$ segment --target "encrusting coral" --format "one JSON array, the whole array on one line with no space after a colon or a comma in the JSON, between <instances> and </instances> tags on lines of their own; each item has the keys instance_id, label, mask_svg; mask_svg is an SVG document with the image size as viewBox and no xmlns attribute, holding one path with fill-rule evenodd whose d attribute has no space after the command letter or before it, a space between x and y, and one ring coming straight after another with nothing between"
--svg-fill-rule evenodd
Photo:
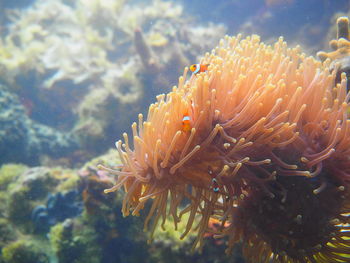
<instances>
[{"instance_id":1,"label":"encrusting coral","mask_svg":"<svg viewBox=\"0 0 350 263\"><path fill-rule=\"evenodd\" d=\"M345 74L341 75L341 82L335 85L335 72L331 70L329 59L322 63L300 52L300 47L289 48L281 37L272 47L262 43L257 35L243 39L239 37L227 37L220 42L219 46L202 58L201 64L209 64L208 70L191 76L186 82L187 68L172 92L157 96L157 102L150 105L146 121L140 113L138 124L133 123L131 142L125 133L123 144L120 140L116 143L122 162L120 169L98 166L118 177L115 186L104 191L108 193L124 187L126 192L122 209L124 215L138 215L148 202L153 202L145 222L145 230L153 219L151 234L159 223L164 227L168 213L173 219L175 226L188 213L187 224L181 238L185 237L191 229L198 233L194 246L201 246L211 218L220 220L221 225L216 231L217 237L227 236L229 251L238 241L243 240L243 253L248 262L348 262L350 254L349 213L350 122L348 118L349 96L346 90L347 82ZM190 121L190 130L184 129L183 122L185 115Z\"/></svg>"}]
</instances>

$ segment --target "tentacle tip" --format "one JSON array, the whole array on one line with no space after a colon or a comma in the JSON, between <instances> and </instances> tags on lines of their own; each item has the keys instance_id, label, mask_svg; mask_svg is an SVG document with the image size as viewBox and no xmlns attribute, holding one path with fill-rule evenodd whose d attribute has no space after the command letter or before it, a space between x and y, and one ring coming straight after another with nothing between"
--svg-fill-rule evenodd
<instances>
[{"instance_id":1,"label":"tentacle tip","mask_svg":"<svg viewBox=\"0 0 350 263\"><path fill-rule=\"evenodd\" d=\"M115 147L118 149L120 149L121 141L122 140L119 140L115 142Z\"/></svg>"},{"instance_id":2,"label":"tentacle tip","mask_svg":"<svg viewBox=\"0 0 350 263\"><path fill-rule=\"evenodd\" d=\"M345 189L345 187L344 186L340 186L338 187L339 191L344 191Z\"/></svg>"},{"instance_id":3,"label":"tentacle tip","mask_svg":"<svg viewBox=\"0 0 350 263\"><path fill-rule=\"evenodd\" d=\"M308 177L312 177L311 173L309 171L305 171L305 176Z\"/></svg>"},{"instance_id":4,"label":"tentacle tip","mask_svg":"<svg viewBox=\"0 0 350 263\"><path fill-rule=\"evenodd\" d=\"M320 193L319 189L315 189L314 191L313 189L313 194L315 194L316 195Z\"/></svg>"},{"instance_id":5,"label":"tentacle tip","mask_svg":"<svg viewBox=\"0 0 350 263\"><path fill-rule=\"evenodd\" d=\"M306 157L302 157L300 158L301 162L305 163L309 161Z\"/></svg>"}]
</instances>

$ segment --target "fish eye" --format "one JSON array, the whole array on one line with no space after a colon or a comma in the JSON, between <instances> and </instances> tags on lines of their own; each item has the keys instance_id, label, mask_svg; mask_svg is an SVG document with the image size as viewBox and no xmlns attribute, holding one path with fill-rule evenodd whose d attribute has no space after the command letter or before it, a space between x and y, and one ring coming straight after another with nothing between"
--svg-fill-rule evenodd
<instances>
[{"instance_id":1,"label":"fish eye","mask_svg":"<svg viewBox=\"0 0 350 263\"><path fill-rule=\"evenodd\" d=\"M193 63L190 67L190 70L193 71L196 69L196 65L194 64Z\"/></svg>"}]
</instances>

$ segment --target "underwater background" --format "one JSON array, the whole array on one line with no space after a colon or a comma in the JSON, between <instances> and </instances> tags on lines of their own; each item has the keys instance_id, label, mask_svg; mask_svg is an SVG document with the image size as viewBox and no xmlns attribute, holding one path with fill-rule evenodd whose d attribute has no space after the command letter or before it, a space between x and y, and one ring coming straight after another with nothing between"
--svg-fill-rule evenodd
<instances>
[{"instance_id":1,"label":"underwater background","mask_svg":"<svg viewBox=\"0 0 350 263\"><path fill-rule=\"evenodd\" d=\"M185 67L198 62L203 55L213 49L225 35L244 35L258 34L265 43L272 44L282 35L291 47L299 45L306 54L314 56L321 50L330 51L329 41L337 36L336 19L341 16L350 16L350 1L344 0L214 0L171 1L155 0L0 0L0 252L0 263L74 263L193 262L224 262L241 263L246 262L237 244L231 254L225 254L225 240L215 239L211 233L206 233L202 250L190 250L196 233L189 234L184 240L179 240L186 223L181 221L176 232L170 218L165 224L166 231L156 228L152 242L147 242L149 233L142 231L145 212L139 217L123 217L121 211L124 191L106 195L103 190L112 187L115 178L104 170L97 169L97 165L115 166L120 163L114 144L126 132L131 133L131 125L140 113L146 115L149 105L156 100L157 95L171 91ZM211 229L219 226L212 222Z\"/></svg>"}]
</instances>

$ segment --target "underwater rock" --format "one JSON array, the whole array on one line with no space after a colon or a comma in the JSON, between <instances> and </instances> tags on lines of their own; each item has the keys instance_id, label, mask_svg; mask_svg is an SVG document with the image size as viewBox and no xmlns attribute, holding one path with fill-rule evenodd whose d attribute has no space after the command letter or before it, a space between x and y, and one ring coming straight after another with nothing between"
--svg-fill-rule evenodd
<instances>
[{"instance_id":1,"label":"underwater rock","mask_svg":"<svg viewBox=\"0 0 350 263\"><path fill-rule=\"evenodd\" d=\"M30 231L29 221L30 223L30 216L33 206L31 197L29 193L31 191L25 186L20 186L10 192L7 202L7 207L6 212L10 221L18 228L26 232Z\"/></svg>"},{"instance_id":2,"label":"underwater rock","mask_svg":"<svg viewBox=\"0 0 350 263\"><path fill-rule=\"evenodd\" d=\"M78 191L75 190L53 195L49 193L71 189L74 189L77 185L77 180L71 172L67 170L50 169L46 167L38 167L28 168L17 165L3 165L0 171L0 182L5 182L0 189L0 200L3 205L0 205L0 215L5 215L9 221L22 231L26 233L33 233L33 230L37 230L37 225L42 225L45 230L49 225L49 218L52 222L51 225L57 221L56 219L62 220L69 216L75 215L78 197ZM49 196L51 210L47 211L47 205L37 206L42 204L47 196ZM56 216L58 209L63 209L62 215ZM12 178L11 182L6 181ZM35 219L35 224L32 223Z\"/></svg>"},{"instance_id":3,"label":"underwater rock","mask_svg":"<svg viewBox=\"0 0 350 263\"><path fill-rule=\"evenodd\" d=\"M8 91L5 86L0 85L0 90L0 152L0 164L11 162L19 162L34 165L39 163L40 156L44 155L48 155L52 157L56 157L63 156L77 147L77 143L73 136L67 133L60 132L49 127L35 122L29 118L26 114L25 108L21 104L17 96Z\"/></svg>"},{"instance_id":4,"label":"underwater rock","mask_svg":"<svg viewBox=\"0 0 350 263\"><path fill-rule=\"evenodd\" d=\"M9 223L7 219L3 218L0 218L0 248L13 241L16 240L16 233L14 230L13 226ZM1 259L0 261L1 263Z\"/></svg>"},{"instance_id":5,"label":"underwater rock","mask_svg":"<svg viewBox=\"0 0 350 263\"><path fill-rule=\"evenodd\" d=\"M27 169L29 169L25 166L20 164L5 164L7 165L2 165L0 168L0 191L5 190L6 190L9 185L18 179L19 176Z\"/></svg>"},{"instance_id":6,"label":"underwater rock","mask_svg":"<svg viewBox=\"0 0 350 263\"><path fill-rule=\"evenodd\" d=\"M83 207L82 203L79 199L79 192L76 190L72 190L64 193L59 192L54 194L49 194L47 200L46 205L39 205L35 207L32 211L31 215L31 219L35 225L35 231L40 232L45 232L49 231L50 227L54 225L58 222L64 221L66 219L75 217L81 214Z\"/></svg>"},{"instance_id":7,"label":"underwater rock","mask_svg":"<svg viewBox=\"0 0 350 263\"><path fill-rule=\"evenodd\" d=\"M43 251L42 247L40 247L30 240L21 239L16 241L9 244L2 249L2 253L1 255L5 263L49 263L49 259L47 255Z\"/></svg>"},{"instance_id":8,"label":"underwater rock","mask_svg":"<svg viewBox=\"0 0 350 263\"><path fill-rule=\"evenodd\" d=\"M101 245L100 240L97 240L97 231L89 226L84 224L79 220L66 219L65 221L56 225L52 227L48 235L50 239L51 246L57 258L58 262L63 263L69 263L73 262L78 263L86 263L84 262L94 263L107 262L102 260L101 259Z\"/></svg>"},{"instance_id":9,"label":"underwater rock","mask_svg":"<svg viewBox=\"0 0 350 263\"><path fill-rule=\"evenodd\" d=\"M51 173L50 169L43 167L34 167L28 169L22 173L17 183L20 187L24 187L28 189L28 194L31 200L38 200L44 198L58 183L58 179L54 178Z\"/></svg>"}]
</instances>

